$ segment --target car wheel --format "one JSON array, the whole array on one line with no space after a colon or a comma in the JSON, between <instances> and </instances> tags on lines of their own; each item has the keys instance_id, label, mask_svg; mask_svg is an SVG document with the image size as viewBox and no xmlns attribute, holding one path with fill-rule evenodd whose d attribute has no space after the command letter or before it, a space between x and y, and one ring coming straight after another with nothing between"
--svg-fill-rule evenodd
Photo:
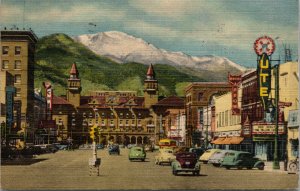
<instances>
[{"instance_id":1,"label":"car wheel","mask_svg":"<svg viewBox=\"0 0 300 191\"><path fill-rule=\"evenodd\" d=\"M244 168L241 166L237 166L237 167L238 170L242 170Z\"/></svg>"},{"instance_id":2,"label":"car wheel","mask_svg":"<svg viewBox=\"0 0 300 191\"><path fill-rule=\"evenodd\" d=\"M228 170L231 168L228 166L224 167Z\"/></svg>"},{"instance_id":3,"label":"car wheel","mask_svg":"<svg viewBox=\"0 0 300 191\"><path fill-rule=\"evenodd\" d=\"M248 170L251 170L253 168L251 167L247 167Z\"/></svg>"},{"instance_id":4,"label":"car wheel","mask_svg":"<svg viewBox=\"0 0 300 191\"><path fill-rule=\"evenodd\" d=\"M198 171L194 171L196 172L193 172L194 177L195 176L199 176L200 172Z\"/></svg>"},{"instance_id":5,"label":"car wheel","mask_svg":"<svg viewBox=\"0 0 300 191\"><path fill-rule=\"evenodd\" d=\"M214 163L213 162L213 166L218 167L220 167L220 164Z\"/></svg>"},{"instance_id":6,"label":"car wheel","mask_svg":"<svg viewBox=\"0 0 300 191\"><path fill-rule=\"evenodd\" d=\"M259 170L264 170L264 165L262 164L261 163L258 167Z\"/></svg>"},{"instance_id":7,"label":"car wheel","mask_svg":"<svg viewBox=\"0 0 300 191\"><path fill-rule=\"evenodd\" d=\"M207 161L203 161L204 164L207 164L209 162Z\"/></svg>"},{"instance_id":8,"label":"car wheel","mask_svg":"<svg viewBox=\"0 0 300 191\"><path fill-rule=\"evenodd\" d=\"M142 162L146 161L144 160L146 159L141 159Z\"/></svg>"}]
</instances>

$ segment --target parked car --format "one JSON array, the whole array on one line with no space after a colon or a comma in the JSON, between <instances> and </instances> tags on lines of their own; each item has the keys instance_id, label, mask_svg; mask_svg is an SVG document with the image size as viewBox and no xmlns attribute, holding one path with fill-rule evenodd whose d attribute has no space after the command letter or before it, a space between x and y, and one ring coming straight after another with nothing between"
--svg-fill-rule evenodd
<instances>
[{"instance_id":1,"label":"parked car","mask_svg":"<svg viewBox=\"0 0 300 191\"><path fill-rule=\"evenodd\" d=\"M108 147L108 149L109 155L113 154L117 154L120 155L120 150L119 145L115 144L111 145Z\"/></svg>"},{"instance_id":2,"label":"parked car","mask_svg":"<svg viewBox=\"0 0 300 191\"><path fill-rule=\"evenodd\" d=\"M144 146L145 151L148 152L146 151L153 152L154 151L154 147L151 145L148 144Z\"/></svg>"},{"instance_id":3,"label":"parked car","mask_svg":"<svg viewBox=\"0 0 300 191\"><path fill-rule=\"evenodd\" d=\"M260 170L264 170L264 166L265 166L264 162L259 159L255 157L250 153L249 152L237 151L231 151L226 154L221 164L221 166L226 168L227 169L234 168L234 167L239 169L246 168L248 169L257 168Z\"/></svg>"},{"instance_id":4,"label":"parked car","mask_svg":"<svg viewBox=\"0 0 300 191\"><path fill-rule=\"evenodd\" d=\"M195 175L199 175L200 173L200 162L199 162L196 154L195 153L187 152L176 153L176 158L171 164L173 176L174 174L175 176L180 172L192 172L194 176Z\"/></svg>"},{"instance_id":5,"label":"parked car","mask_svg":"<svg viewBox=\"0 0 300 191\"><path fill-rule=\"evenodd\" d=\"M129 152L129 159L130 161L134 160L138 160L145 161L146 155L146 153L143 147L134 146L133 148L132 146Z\"/></svg>"},{"instance_id":6,"label":"parked car","mask_svg":"<svg viewBox=\"0 0 300 191\"><path fill-rule=\"evenodd\" d=\"M174 153L173 149L160 149L158 154L159 155L155 156L155 164L156 164L160 165L164 163L171 164L173 160L177 159L176 158L174 154Z\"/></svg>"},{"instance_id":7,"label":"parked car","mask_svg":"<svg viewBox=\"0 0 300 191\"><path fill-rule=\"evenodd\" d=\"M98 149L104 149L106 147L102 144L97 144L96 147Z\"/></svg>"},{"instance_id":8,"label":"parked car","mask_svg":"<svg viewBox=\"0 0 300 191\"><path fill-rule=\"evenodd\" d=\"M191 148L190 147L189 152L192 152L195 153L197 156L198 159L205 151L205 149L203 148L198 147L196 148Z\"/></svg>"},{"instance_id":9,"label":"parked car","mask_svg":"<svg viewBox=\"0 0 300 191\"><path fill-rule=\"evenodd\" d=\"M206 150L200 157L199 160L205 164L207 164L209 159L215 152L220 151L220 149L208 149L210 150Z\"/></svg>"},{"instance_id":10,"label":"parked car","mask_svg":"<svg viewBox=\"0 0 300 191\"><path fill-rule=\"evenodd\" d=\"M225 153L226 155L229 151L230 152L234 150L221 150L216 152L209 158L208 163L213 165L214 166L219 167L225 156Z\"/></svg>"}]
</instances>

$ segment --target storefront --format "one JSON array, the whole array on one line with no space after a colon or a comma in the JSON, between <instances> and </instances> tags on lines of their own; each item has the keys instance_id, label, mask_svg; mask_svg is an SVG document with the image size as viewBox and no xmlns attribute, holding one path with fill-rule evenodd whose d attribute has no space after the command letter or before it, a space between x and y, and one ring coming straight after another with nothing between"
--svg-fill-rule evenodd
<instances>
[{"instance_id":1,"label":"storefront","mask_svg":"<svg viewBox=\"0 0 300 191\"><path fill-rule=\"evenodd\" d=\"M288 139L287 146L288 160L293 160L299 155L298 150L299 152L299 117L298 119L299 111L297 110L293 110L289 111L288 123L287 128L288 126Z\"/></svg>"},{"instance_id":2,"label":"storefront","mask_svg":"<svg viewBox=\"0 0 300 191\"><path fill-rule=\"evenodd\" d=\"M274 156L274 152L275 132L275 124L273 123L259 122L253 122L252 125L252 138L254 145L254 152L255 156L263 160L268 161L273 160ZM278 126L278 156L279 160L283 160L284 158L284 154L286 150L286 133L284 123L280 123Z\"/></svg>"}]
</instances>

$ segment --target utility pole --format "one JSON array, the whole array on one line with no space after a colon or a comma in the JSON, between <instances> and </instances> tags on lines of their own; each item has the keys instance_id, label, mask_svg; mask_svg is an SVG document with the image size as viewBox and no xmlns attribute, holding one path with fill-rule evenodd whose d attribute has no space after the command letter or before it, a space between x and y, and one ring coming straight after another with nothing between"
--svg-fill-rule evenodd
<instances>
[{"instance_id":1,"label":"utility pole","mask_svg":"<svg viewBox=\"0 0 300 191\"><path fill-rule=\"evenodd\" d=\"M278 104L279 100L279 67L280 65L278 64L274 66L275 82L275 108L276 106L275 115L275 126L274 149L273 170L274 169L280 169L280 167L278 157L278 120L279 108Z\"/></svg>"}]
</instances>

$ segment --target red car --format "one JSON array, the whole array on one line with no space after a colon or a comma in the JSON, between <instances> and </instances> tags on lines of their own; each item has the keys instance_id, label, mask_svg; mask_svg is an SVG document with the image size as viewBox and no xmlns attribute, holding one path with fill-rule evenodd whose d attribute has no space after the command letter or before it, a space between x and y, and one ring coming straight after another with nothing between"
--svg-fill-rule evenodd
<instances>
[{"instance_id":1,"label":"red car","mask_svg":"<svg viewBox=\"0 0 300 191\"><path fill-rule=\"evenodd\" d=\"M181 153L177 153L176 156L176 160L173 161L171 165L172 167L172 172L175 176L180 172L192 172L194 176L195 175L199 175L200 173L200 163L198 160L196 153L188 152L183 152Z\"/></svg>"}]
</instances>

